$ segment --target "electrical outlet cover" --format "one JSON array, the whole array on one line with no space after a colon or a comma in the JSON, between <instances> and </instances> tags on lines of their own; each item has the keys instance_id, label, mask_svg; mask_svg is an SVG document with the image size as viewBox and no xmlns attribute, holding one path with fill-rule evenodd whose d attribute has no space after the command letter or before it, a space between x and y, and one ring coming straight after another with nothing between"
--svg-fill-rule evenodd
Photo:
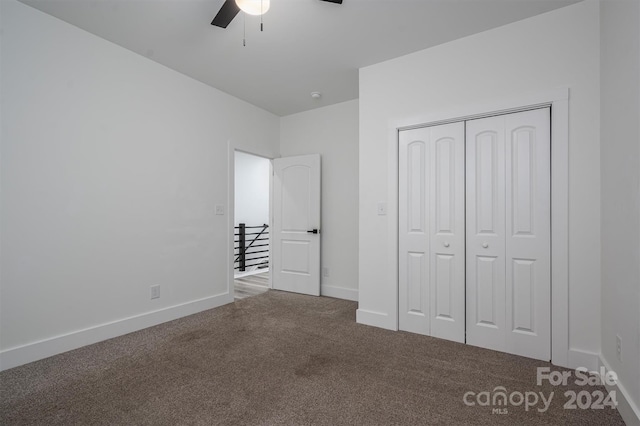
<instances>
[{"instance_id":1,"label":"electrical outlet cover","mask_svg":"<svg viewBox=\"0 0 640 426\"><path fill-rule=\"evenodd\" d=\"M160 286L158 285L153 285L155 286L151 286L151 299L155 299L160 298Z\"/></svg>"}]
</instances>

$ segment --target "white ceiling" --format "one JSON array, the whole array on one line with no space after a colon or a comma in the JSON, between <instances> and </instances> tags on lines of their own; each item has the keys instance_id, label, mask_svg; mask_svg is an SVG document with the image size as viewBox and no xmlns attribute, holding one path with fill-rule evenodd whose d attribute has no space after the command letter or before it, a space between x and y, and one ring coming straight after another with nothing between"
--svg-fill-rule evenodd
<instances>
[{"instance_id":1,"label":"white ceiling","mask_svg":"<svg viewBox=\"0 0 640 426\"><path fill-rule=\"evenodd\" d=\"M264 16L264 33L259 31L260 17L246 16L246 46L243 47L243 13L239 14L226 29L210 26L211 21L225 0L20 0L25 3L207 84L281 116L358 98L358 68L380 62L568 5L580 0L346 0L340 5L314 0L271 0L271 9ZM316 101L309 96L312 91L322 92L322 98Z\"/></svg>"}]
</instances>

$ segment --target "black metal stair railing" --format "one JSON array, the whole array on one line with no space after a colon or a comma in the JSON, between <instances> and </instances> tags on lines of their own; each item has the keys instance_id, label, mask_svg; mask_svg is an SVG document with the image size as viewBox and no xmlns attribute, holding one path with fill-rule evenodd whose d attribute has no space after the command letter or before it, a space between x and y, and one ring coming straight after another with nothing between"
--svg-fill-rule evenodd
<instances>
[{"instance_id":1,"label":"black metal stair railing","mask_svg":"<svg viewBox=\"0 0 640 426\"><path fill-rule=\"evenodd\" d=\"M259 268L265 268L269 266L269 233L267 224L255 226L248 226L241 222L239 225L235 227L234 250L235 259L234 262L234 268L240 271L244 271L249 267L256 266Z\"/></svg>"}]
</instances>

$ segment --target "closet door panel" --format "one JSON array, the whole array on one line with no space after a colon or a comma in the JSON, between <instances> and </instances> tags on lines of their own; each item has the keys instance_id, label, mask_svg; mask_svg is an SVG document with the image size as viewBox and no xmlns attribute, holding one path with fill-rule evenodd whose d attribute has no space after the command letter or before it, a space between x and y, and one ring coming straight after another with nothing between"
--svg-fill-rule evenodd
<instances>
[{"instance_id":1,"label":"closet door panel","mask_svg":"<svg viewBox=\"0 0 640 426\"><path fill-rule=\"evenodd\" d=\"M399 329L464 342L465 325L464 272L465 241L464 233L464 122L399 132Z\"/></svg>"},{"instance_id":2,"label":"closet door panel","mask_svg":"<svg viewBox=\"0 0 640 426\"><path fill-rule=\"evenodd\" d=\"M428 168L431 161L431 146L428 128L400 132L399 139L399 254L398 262L399 268L399 329L426 335L430 335L430 290L429 227L430 223L429 196L430 175Z\"/></svg>"},{"instance_id":3,"label":"closet door panel","mask_svg":"<svg viewBox=\"0 0 640 426\"><path fill-rule=\"evenodd\" d=\"M507 231L506 248L507 257L506 288L507 352L544 360L550 360L550 184L550 110L546 108L505 116L506 129L506 203L507 207L506 224Z\"/></svg>"},{"instance_id":4,"label":"closet door panel","mask_svg":"<svg viewBox=\"0 0 640 426\"><path fill-rule=\"evenodd\" d=\"M431 221L430 232L431 277L432 286L431 291L431 335L464 343L465 319L464 293L465 281L464 185L464 123L460 122L429 128L432 145L430 215Z\"/></svg>"},{"instance_id":5,"label":"closet door panel","mask_svg":"<svg viewBox=\"0 0 640 426\"><path fill-rule=\"evenodd\" d=\"M466 142L467 192L467 342L474 345L544 360L550 360L550 109L539 109L467 122Z\"/></svg>"},{"instance_id":6,"label":"closet door panel","mask_svg":"<svg viewBox=\"0 0 640 426\"><path fill-rule=\"evenodd\" d=\"M501 116L483 119L467 121L466 128L466 287L467 311L467 343L501 351L505 348L505 162L504 120Z\"/></svg>"}]
</instances>

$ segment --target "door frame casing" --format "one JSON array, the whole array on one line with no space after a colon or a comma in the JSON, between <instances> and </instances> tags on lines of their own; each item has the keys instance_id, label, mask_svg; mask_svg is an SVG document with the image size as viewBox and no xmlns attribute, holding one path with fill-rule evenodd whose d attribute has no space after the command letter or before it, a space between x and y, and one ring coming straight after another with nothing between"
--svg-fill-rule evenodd
<instances>
[{"instance_id":1,"label":"door frame casing","mask_svg":"<svg viewBox=\"0 0 640 426\"><path fill-rule=\"evenodd\" d=\"M562 88L507 99L466 106L432 114L401 119L390 123L388 137L388 241L389 282L395 285L394 299L389 304L389 328L398 330L398 297L399 275L398 267L399 183L399 158L398 151L400 131L496 115L507 114L547 106L551 106L551 316L551 362L556 365L572 368L580 366L591 367L591 360L585 358L584 353L569 350L569 255L568 251L569 175L569 88Z\"/></svg>"}]
</instances>

